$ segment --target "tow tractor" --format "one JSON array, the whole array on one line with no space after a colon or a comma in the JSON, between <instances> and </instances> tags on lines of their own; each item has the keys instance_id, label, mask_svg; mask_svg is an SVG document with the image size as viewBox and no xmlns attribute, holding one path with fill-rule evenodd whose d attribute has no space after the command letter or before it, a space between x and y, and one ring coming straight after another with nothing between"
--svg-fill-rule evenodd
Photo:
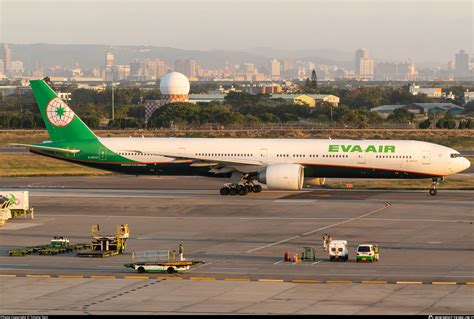
<instances>
[{"instance_id":1,"label":"tow tractor","mask_svg":"<svg viewBox=\"0 0 474 319\"><path fill-rule=\"evenodd\" d=\"M169 250L159 250L155 251L132 252L132 263L128 263L124 265L127 268L132 268L139 273L152 272L157 272L173 274L174 273L181 273L190 269L190 267L196 264L203 263L203 261L187 260L184 257L183 260L176 259L176 252Z\"/></svg>"}]
</instances>

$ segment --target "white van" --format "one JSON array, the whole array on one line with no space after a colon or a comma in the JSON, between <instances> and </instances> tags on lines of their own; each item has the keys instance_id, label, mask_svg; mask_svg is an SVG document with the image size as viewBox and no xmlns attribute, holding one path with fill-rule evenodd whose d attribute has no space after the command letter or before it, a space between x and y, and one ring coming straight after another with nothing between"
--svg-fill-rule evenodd
<instances>
[{"instance_id":1,"label":"white van","mask_svg":"<svg viewBox=\"0 0 474 319\"><path fill-rule=\"evenodd\" d=\"M329 244L329 257L330 261L337 260L335 259L340 259L344 261L348 261L349 255L347 247L347 241L345 240L332 240Z\"/></svg>"}]
</instances>

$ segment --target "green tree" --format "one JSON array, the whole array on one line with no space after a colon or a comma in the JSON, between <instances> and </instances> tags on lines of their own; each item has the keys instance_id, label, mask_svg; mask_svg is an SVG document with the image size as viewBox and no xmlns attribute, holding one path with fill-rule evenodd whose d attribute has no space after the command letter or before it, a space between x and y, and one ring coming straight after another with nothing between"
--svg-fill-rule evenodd
<instances>
[{"instance_id":1,"label":"green tree","mask_svg":"<svg viewBox=\"0 0 474 319\"><path fill-rule=\"evenodd\" d=\"M414 121L415 115L404 108L397 108L399 109L395 109L387 118L387 121L396 123L405 124L410 124Z\"/></svg>"},{"instance_id":2,"label":"green tree","mask_svg":"<svg viewBox=\"0 0 474 319\"><path fill-rule=\"evenodd\" d=\"M425 120L419 123L419 128L422 129L427 129L431 127L431 121L429 119L425 119Z\"/></svg>"}]
</instances>

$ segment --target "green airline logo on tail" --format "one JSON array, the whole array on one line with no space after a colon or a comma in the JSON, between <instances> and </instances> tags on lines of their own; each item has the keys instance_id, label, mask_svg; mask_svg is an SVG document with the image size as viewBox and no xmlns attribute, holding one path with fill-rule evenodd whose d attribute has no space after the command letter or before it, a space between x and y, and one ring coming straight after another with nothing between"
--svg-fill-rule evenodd
<instances>
[{"instance_id":1,"label":"green airline logo on tail","mask_svg":"<svg viewBox=\"0 0 474 319\"><path fill-rule=\"evenodd\" d=\"M56 97L49 102L46 109L46 114L48 119L50 123L58 127L63 127L69 124L73 119L75 115L73 111L69 108L67 104L60 99Z\"/></svg>"}]
</instances>

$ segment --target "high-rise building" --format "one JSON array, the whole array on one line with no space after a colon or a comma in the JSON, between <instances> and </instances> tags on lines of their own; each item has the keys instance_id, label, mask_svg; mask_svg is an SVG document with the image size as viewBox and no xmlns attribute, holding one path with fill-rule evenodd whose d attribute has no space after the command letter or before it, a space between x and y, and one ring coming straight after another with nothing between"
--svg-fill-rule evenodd
<instances>
[{"instance_id":1,"label":"high-rise building","mask_svg":"<svg viewBox=\"0 0 474 319\"><path fill-rule=\"evenodd\" d=\"M184 62L184 74L188 77L195 78L196 76L196 63L194 60L186 59Z\"/></svg>"},{"instance_id":2,"label":"high-rise building","mask_svg":"<svg viewBox=\"0 0 474 319\"><path fill-rule=\"evenodd\" d=\"M182 59L176 59L174 63L174 69L172 69L176 72L183 73L184 75L185 71L185 61Z\"/></svg>"},{"instance_id":3,"label":"high-rise building","mask_svg":"<svg viewBox=\"0 0 474 319\"><path fill-rule=\"evenodd\" d=\"M246 63L245 66L245 80L248 81L253 81L255 78L256 71L255 66L253 63Z\"/></svg>"},{"instance_id":4,"label":"high-rise building","mask_svg":"<svg viewBox=\"0 0 474 319\"><path fill-rule=\"evenodd\" d=\"M113 81L114 73L114 56L112 52L106 52L105 71L105 81Z\"/></svg>"},{"instance_id":5,"label":"high-rise building","mask_svg":"<svg viewBox=\"0 0 474 319\"><path fill-rule=\"evenodd\" d=\"M283 71L286 71L291 70L295 68L295 60L291 58L287 58L283 59Z\"/></svg>"},{"instance_id":6,"label":"high-rise building","mask_svg":"<svg viewBox=\"0 0 474 319\"><path fill-rule=\"evenodd\" d=\"M3 79L4 75L4 64L3 59L0 59L0 80Z\"/></svg>"},{"instance_id":7,"label":"high-rise building","mask_svg":"<svg viewBox=\"0 0 474 319\"><path fill-rule=\"evenodd\" d=\"M130 74L131 80L142 80L143 75L144 67L143 63L136 61L130 63Z\"/></svg>"},{"instance_id":8,"label":"high-rise building","mask_svg":"<svg viewBox=\"0 0 474 319\"><path fill-rule=\"evenodd\" d=\"M24 71L24 66L22 61L13 61L11 64L11 70L12 74L17 75L22 75Z\"/></svg>"},{"instance_id":9,"label":"high-rise building","mask_svg":"<svg viewBox=\"0 0 474 319\"><path fill-rule=\"evenodd\" d=\"M162 77L166 74L168 73L168 69L166 63L162 60L156 60L158 61L157 66L157 78L161 78Z\"/></svg>"},{"instance_id":10,"label":"high-rise building","mask_svg":"<svg viewBox=\"0 0 474 319\"><path fill-rule=\"evenodd\" d=\"M374 60L370 59L368 54L368 50L364 49L358 49L355 53L355 72L357 79L362 80L373 80L374 78Z\"/></svg>"},{"instance_id":11,"label":"high-rise building","mask_svg":"<svg viewBox=\"0 0 474 319\"><path fill-rule=\"evenodd\" d=\"M129 78L130 76L130 65L116 65L114 68L114 76L113 80L124 80Z\"/></svg>"},{"instance_id":12,"label":"high-rise building","mask_svg":"<svg viewBox=\"0 0 474 319\"><path fill-rule=\"evenodd\" d=\"M280 62L278 60L274 59L271 62L271 79L274 80L280 80L281 78L280 72L281 66Z\"/></svg>"},{"instance_id":13,"label":"high-rise building","mask_svg":"<svg viewBox=\"0 0 474 319\"><path fill-rule=\"evenodd\" d=\"M455 66L454 79L457 80L466 80L469 76L469 54L464 51L466 50L460 50L459 53L455 53Z\"/></svg>"},{"instance_id":14,"label":"high-rise building","mask_svg":"<svg viewBox=\"0 0 474 319\"><path fill-rule=\"evenodd\" d=\"M11 74L11 50L6 43L5 45L4 43L1 57L3 61L3 65L4 73L8 78Z\"/></svg>"}]
</instances>

